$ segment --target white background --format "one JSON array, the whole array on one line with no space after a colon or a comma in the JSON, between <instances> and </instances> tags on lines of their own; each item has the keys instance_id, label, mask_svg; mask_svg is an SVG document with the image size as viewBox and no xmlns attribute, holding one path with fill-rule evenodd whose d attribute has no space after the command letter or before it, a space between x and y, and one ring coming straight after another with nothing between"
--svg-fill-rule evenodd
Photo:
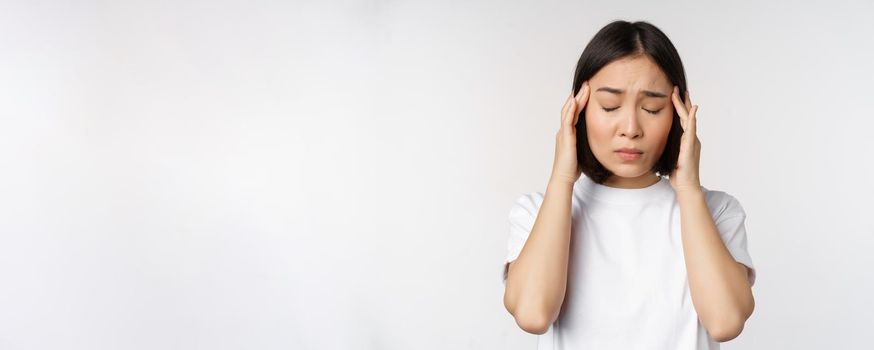
<instances>
[{"instance_id":1,"label":"white background","mask_svg":"<svg viewBox=\"0 0 874 350\"><path fill-rule=\"evenodd\" d=\"M503 307L500 275L508 232L507 211L521 193L544 190L552 164L555 134L579 54L598 29L615 19L651 21L672 39L684 62L693 102L700 105L699 134L702 144L702 185L737 196L748 214L749 249L758 270L755 312L740 337L722 345L726 349L853 349L870 343L874 226L872 222L874 107L872 103L874 5L869 1L715 3L591 1L347 1L56 1L2 1L0 14L0 349L534 349L536 337L520 330Z\"/></svg>"}]
</instances>

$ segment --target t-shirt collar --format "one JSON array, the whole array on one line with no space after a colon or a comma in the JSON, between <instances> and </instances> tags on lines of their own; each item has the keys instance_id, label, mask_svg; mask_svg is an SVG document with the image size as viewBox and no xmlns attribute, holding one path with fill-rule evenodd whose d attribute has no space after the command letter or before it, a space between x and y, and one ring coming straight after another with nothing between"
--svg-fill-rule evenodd
<instances>
[{"instance_id":1,"label":"t-shirt collar","mask_svg":"<svg viewBox=\"0 0 874 350\"><path fill-rule=\"evenodd\" d=\"M620 188L612 187L596 183L584 174L581 174L576 186L587 196L593 198L609 202L620 203L637 203L660 199L674 194L669 180L663 177L657 182L647 187L635 189Z\"/></svg>"}]
</instances>

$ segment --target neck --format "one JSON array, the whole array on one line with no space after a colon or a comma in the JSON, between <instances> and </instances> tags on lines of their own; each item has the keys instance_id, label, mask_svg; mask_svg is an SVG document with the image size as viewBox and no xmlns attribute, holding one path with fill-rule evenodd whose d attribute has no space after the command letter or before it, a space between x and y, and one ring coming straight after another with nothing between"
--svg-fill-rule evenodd
<instances>
[{"instance_id":1,"label":"neck","mask_svg":"<svg viewBox=\"0 0 874 350\"><path fill-rule=\"evenodd\" d=\"M649 172L644 175L638 177L630 178L612 175L602 184L609 187L628 189L638 189L648 187L657 183L660 179L654 172Z\"/></svg>"}]
</instances>

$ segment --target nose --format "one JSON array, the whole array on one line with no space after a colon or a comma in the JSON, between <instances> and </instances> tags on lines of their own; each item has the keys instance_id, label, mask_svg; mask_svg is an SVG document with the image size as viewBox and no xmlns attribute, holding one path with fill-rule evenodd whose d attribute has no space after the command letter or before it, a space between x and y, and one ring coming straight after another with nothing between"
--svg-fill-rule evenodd
<instances>
[{"instance_id":1,"label":"nose","mask_svg":"<svg viewBox=\"0 0 874 350\"><path fill-rule=\"evenodd\" d=\"M639 138L644 134L637 119L637 115L635 113L631 113L623 119L623 123L619 128L621 136L626 137L633 139Z\"/></svg>"}]
</instances>

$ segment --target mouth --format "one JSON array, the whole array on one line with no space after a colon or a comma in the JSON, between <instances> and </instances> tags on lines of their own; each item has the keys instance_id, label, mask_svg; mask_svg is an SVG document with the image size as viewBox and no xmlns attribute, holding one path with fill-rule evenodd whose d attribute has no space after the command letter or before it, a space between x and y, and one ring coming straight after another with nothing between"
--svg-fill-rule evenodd
<instances>
[{"instance_id":1,"label":"mouth","mask_svg":"<svg viewBox=\"0 0 874 350\"><path fill-rule=\"evenodd\" d=\"M641 150L634 148L624 148L613 151L619 158L625 161L632 161L637 160L641 158L643 153Z\"/></svg>"},{"instance_id":2,"label":"mouth","mask_svg":"<svg viewBox=\"0 0 874 350\"><path fill-rule=\"evenodd\" d=\"M643 153L643 151L639 149L635 148L629 148L625 147L627 148L622 148L615 150L616 152L631 153L639 153L637 154Z\"/></svg>"}]
</instances>

